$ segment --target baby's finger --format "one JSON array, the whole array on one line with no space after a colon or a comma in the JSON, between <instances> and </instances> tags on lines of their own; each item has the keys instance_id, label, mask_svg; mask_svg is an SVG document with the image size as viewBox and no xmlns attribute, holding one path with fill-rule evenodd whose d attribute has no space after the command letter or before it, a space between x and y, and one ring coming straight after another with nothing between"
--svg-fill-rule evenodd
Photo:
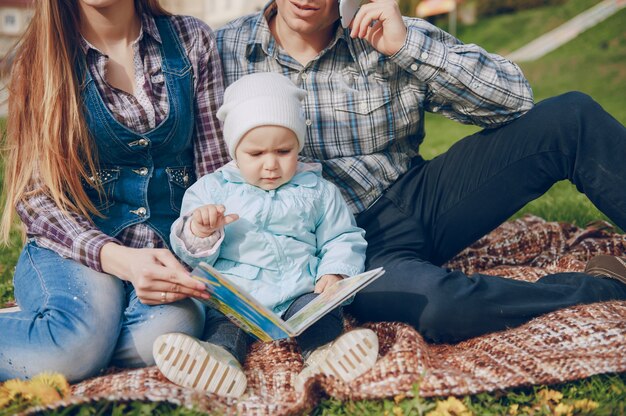
<instances>
[{"instance_id":1,"label":"baby's finger","mask_svg":"<svg viewBox=\"0 0 626 416\"><path fill-rule=\"evenodd\" d=\"M206 225L213 229L219 227L219 223L221 216L216 206L214 206L214 205L210 207L209 212L209 216Z\"/></svg>"},{"instance_id":2,"label":"baby's finger","mask_svg":"<svg viewBox=\"0 0 626 416\"><path fill-rule=\"evenodd\" d=\"M239 218L238 214L229 214L224 217L224 224L229 224L239 219Z\"/></svg>"},{"instance_id":3,"label":"baby's finger","mask_svg":"<svg viewBox=\"0 0 626 416\"><path fill-rule=\"evenodd\" d=\"M206 207L202 207L201 212L202 220L201 224L206 227L210 226L210 217L211 207L209 206L204 206Z\"/></svg>"}]
</instances>

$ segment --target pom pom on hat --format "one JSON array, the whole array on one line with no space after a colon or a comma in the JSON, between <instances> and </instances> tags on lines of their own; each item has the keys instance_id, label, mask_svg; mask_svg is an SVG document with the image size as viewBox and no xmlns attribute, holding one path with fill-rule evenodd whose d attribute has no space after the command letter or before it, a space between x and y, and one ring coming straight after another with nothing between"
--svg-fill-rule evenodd
<instances>
[{"instance_id":1,"label":"pom pom on hat","mask_svg":"<svg viewBox=\"0 0 626 416\"><path fill-rule=\"evenodd\" d=\"M242 137L249 131L256 127L270 125L280 126L293 130L299 142L299 151L303 149L306 131L302 102L306 95L305 91L297 87L285 76L275 73L255 73L244 76L227 87L224 94L224 102L217 112L217 116L223 123L223 136L231 158L235 159L235 151Z\"/></svg>"}]
</instances>

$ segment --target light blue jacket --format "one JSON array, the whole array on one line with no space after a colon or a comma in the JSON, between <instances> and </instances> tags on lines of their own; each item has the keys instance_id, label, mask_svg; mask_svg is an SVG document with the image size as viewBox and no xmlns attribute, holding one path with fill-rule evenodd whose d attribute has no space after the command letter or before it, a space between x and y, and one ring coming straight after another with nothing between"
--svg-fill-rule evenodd
<instances>
[{"instance_id":1,"label":"light blue jacket","mask_svg":"<svg viewBox=\"0 0 626 416\"><path fill-rule=\"evenodd\" d=\"M171 240L172 250L186 263L194 267L201 261L205 261L230 278L240 287L253 295L256 299L279 315L283 313L296 298L303 294L313 292L316 281L324 274L338 274L350 276L363 272L366 247L363 230L357 227L354 219L337 187L321 177L321 165L299 163L296 173L291 181L274 190L267 191L245 182L233 161L219 170L200 179L185 192L181 212L185 214L172 225ZM181 238L184 223L194 209L205 204L223 204L227 214L234 213L240 215L238 220L225 226L224 232L220 240L207 250L192 253Z\"/></svg>"}]
</instances>

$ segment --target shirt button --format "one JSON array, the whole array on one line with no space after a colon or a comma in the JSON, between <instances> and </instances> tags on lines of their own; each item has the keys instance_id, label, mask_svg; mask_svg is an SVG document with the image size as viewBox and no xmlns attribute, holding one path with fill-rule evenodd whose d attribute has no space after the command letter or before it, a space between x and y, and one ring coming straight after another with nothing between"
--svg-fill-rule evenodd
<instances>
[{"instance_id":1,"label":"shirt button","mask_svg":"<svg viewBox=\"0 0 626 416\"><path fill-rule=\"evenodd\" d=\"M132 212L141 217L145 216L147 212L146 208L144 207L140 207L136 210L130 212Z\"/></svg>"},{"instance_id":2,"label":"shirt button","mask_svg":"<svg viewBox=\"0 0 626 416\"><path fill-rule=\"evenodd\" d=\"M476 89L480 87L480 84L479 83L475 83L471 85L473 86L472 87Z\"/></svg>"},{"instance_id":3,"label":"shirt button","mask_svg":"<svg viewBox=\"0 0 626 416\"><path fill-rule=\"evenodd\" d=\"M305 123L307 126L311 126L312 124L312 120L308 119L305 121Z\"/></svg>"},{"instance_id":4,"label":"shirt button","mask_svg":"<svg viewBox=\"0 0 626 416\"><path fill-rule=\"evenodd\" d=\"M367 103L361 103L360 106L361 111L366 111L368 108Z\"/></svg>"},{"instance_id":5,"label":"shirt button","mask_svg":"<svg viewBox=\"0 0 626 416\"><path fill-rule=\"evenodd\" d=\"M148 139L142 138L138 141L138 145L143 146L141 147L146 147L149 143Z\"/></svg>"},{"instance_id":6,"label":"shirt button","mask_svg":"<svg viewBox=\"0 0 626 416\"><path fill-rule=\"evenodd\" d=\"M421 55L420 54L422 60L426 60L429 56L430 55L426 52L422 52Z\"/></svg>"},{"instance_id":7,"label":"shirt button","mask_svg":"<svg viewBox=\"0 0 626 416\"><path fill-rule=\"evenodd\" d=\"M410 65L411 70L416 71L418 69L418 65L414 63Z\"/></svg>"},{"instance_id":8,"label":"shirt button","mask_svg":"<svg viewBox=\"0 0 626 416\"><path fill-rule=\"evenodd\" d=\"M154 248L154 246L155 246L153 242L148 242L146 245L147 248Z\"/></svg>"},{"instance_id":9,"label":"shirt button","mask_svg":"<svg viewBox=\"0 0 626 416\"><path fill-rule=\"evenodd\" d=\"M303 72L301 75L301 79L306 80L308 76L307 73Z\"/></svg>"}]
</instances>

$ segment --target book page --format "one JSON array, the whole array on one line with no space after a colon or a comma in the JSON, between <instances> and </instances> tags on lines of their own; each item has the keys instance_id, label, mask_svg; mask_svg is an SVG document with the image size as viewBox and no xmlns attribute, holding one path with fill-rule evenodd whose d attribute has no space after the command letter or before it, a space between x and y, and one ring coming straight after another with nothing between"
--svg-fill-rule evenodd
<instances>
[{"instance_id":1,"label":"book page","mask_svg":"<svg viewBox=\"0 0 626 416\"><path fill-rule=\"evenodd\" d=\"M299 334L311 325L325 314L332 310L358 291L366 286L382 275L384 271L381 267L355 276L343 279L327 289L293 316L286 322L290 331L294 336Z\"/></svg>"},{"instance_id":2,"label":"book page","mask_svg":"<svg viewBox=\"0 0 626 416\"><path fill-rule=\"evenodd\" d=\"M267 342L276 339L287 338L291 336L283 320L231 282L212 267L203 262L192 271L192 277L205 283L207 292L212 296L209 300L196 298L202 302L220 311L243 329L259 339Z\"/></svg>"}]
</instances>

